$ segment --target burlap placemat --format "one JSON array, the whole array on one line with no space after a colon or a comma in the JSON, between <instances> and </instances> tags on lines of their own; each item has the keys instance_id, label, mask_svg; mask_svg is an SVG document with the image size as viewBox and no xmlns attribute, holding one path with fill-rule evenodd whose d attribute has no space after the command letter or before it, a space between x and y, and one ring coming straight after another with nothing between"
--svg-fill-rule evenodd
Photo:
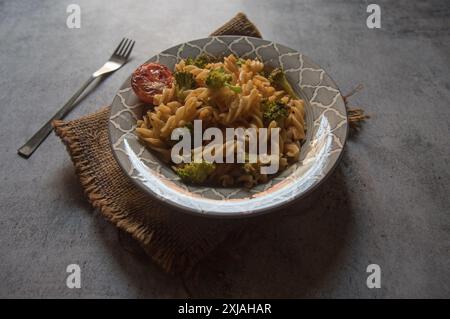
<instances>
[{"instance_id":1,"label":"burlap placemat","mask_svg":"<svg viewBox=\"0 0 450 319\"><path fill-rule=\"evenodd\" d=\"M123 172L114 158L110 146L108 135L109 106L94 113L72 121L57 121L53 123L56 133L62 140L66 146L74 164L77 174L88 200L106 219L137 240L151 259L169 273L176 273L189 270L200 260L228 237L241 231L246 224L246 220L221 220L204 218L178 212L161 205L134 184ZM260 32L247 18L244 14L240 13L223 26L216 30L212 35L243 35L257 37L261 37ZM359 111L354 111L353 118L364 119L364 115Z\"/></svg>"}]
</instances>

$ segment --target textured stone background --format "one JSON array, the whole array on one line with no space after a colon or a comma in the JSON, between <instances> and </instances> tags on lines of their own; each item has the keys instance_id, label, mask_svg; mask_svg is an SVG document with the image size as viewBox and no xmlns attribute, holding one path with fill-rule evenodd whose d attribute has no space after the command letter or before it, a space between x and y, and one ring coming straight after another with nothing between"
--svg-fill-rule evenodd
<instances>
[{"instance_id":1,"label":"textured stone background","mask_svg":"<svg viewBox=\"0 0 450 319\"><path fill-rule=\"evenodd\" d=\"M16 1L2 0L0 4L0 138L1 143L0 224L0 297L185 297L189 294L194 297L450 297L450 170L449 166L450 106L450 5L448 1L376 1L382 7L382 30L370 30L365 26L367 1L320 0L316 1L123 1ZM123 80L135 67L157 52L186 40L203 37L239 11L245 11L266 38L300 50L326 69L345 93L361 81L367 87L351 101L356 105L363 105L372 118L357 137L348 142L343 161L337 171L316 194L309 209L300 206L287 217L271 216L257 223L239 244L225 245L198 267L198 279L183 280L165 274L145 259L129 252L119 244L116 230L96 215L86 203L64 147L53 134L28 161L16 156L16 149L69 98L90 73L102 64L122 37L127 36L137 41L132 61L91 91L69 117L76 118L109 103ZM66 265L77 262L82 267L82 289L72 290L65 287ZM66 27L66 6L74 2L80 4L82 12L82 29L71 30ZM366 266L375 262L382 267L382 289L366 288Z\"/></svg>"}]
</instances>

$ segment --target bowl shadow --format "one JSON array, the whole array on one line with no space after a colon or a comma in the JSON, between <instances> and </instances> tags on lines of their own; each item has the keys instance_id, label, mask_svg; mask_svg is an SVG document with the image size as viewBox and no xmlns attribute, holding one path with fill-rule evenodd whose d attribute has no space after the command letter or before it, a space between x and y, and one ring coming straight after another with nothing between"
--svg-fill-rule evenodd
<instances>
[{"instance_id":1,"label":"bowl shadow","mask_svg":"<svg viewBox=\"0 0 450 319\"><path fill-rule=\"evenodd\" d=\"M325 286L335 278L340 268L345 266L344 257L352 232L352 211L346 183L343 165L339 165L329 178L307 197L277 212L250 218L244 229L221 244L190 271L178 277L174 277L164 273L157 267L130 236L119 231L119 237L103 234L105 244L112 252L113 258L117 260L123 272L136 287L139 292L136 297L154 297L155 289L155 281L168 284L173 287L177 286L172 297L209 298L289 298L324 297ZM99 227L105 223L99 221Z\"/></svg>"},{"instance_id":2,"label":"bowl shadow","mask_svg":"<svg viewBox=\"0 0 450 319\"><path fill-rule=\"evenodd\" d=\"M350 239L352 215L344 175L340 165L329 179L300 203L295 203L279 212L255 218L251 220L243 236L226 241L207 258L202 261L190 275L183 278L188 295L193 298L295 298L320 296L320 288L333 278L333 274L339 270L347 243Z\"/></svg>"}]
</instances>

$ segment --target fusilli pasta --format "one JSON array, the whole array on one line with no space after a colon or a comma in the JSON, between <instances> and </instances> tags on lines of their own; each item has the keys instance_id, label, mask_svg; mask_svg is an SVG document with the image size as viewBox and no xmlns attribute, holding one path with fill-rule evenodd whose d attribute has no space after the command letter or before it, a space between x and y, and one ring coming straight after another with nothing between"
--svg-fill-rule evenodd
<instances>
[{"instance_id":1,"label":"fusilli pasta","mask_svg":"<svg viewBox=\"0 0 450 319\"><path fill-rule=\"evenodd\" d=\"M175 67L175 72L192 74L192 87L182 89L179 82L164 89L161 94L154 95L154 108L147 112L137 124L136 133L140 140L151 149L159 154L164 161L171 163L171 150L176 141L171 141L171 134L177 128L192 128L194 120L202 120L202 130L213 126L225 133L226 128L255 128L258 136L261 128L269 128L268 140L270 136L270 128L279 128L279 141L276 145L279 149L279 166L282 171L291 163L298 160L301 148L301 143L305 138L305 110L303 100L289 94L264 74L265 65L260 60L242 59L230 54L221 61L199 66L182 59ZM213 169L200 179L196 179L196 183L215 183L227 187L241 185L248 187L265 182L271 177L260 172L260 162L246 163L215 163ZM220 87L210 81L211 72L222 72L229 80ZM231 149L224 144L222 147L224 156L230 152L235 152L235 146ZM172 164L176 172L186 164ZM210 141L203 141L204 148ZM248 144L247 138L244 144Z\"/></svg>"}]
</instances>

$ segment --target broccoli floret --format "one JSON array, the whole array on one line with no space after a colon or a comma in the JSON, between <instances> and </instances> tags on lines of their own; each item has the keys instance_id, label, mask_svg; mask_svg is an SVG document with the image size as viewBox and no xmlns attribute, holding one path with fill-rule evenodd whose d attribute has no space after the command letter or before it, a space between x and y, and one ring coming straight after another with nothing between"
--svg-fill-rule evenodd
<instances>
[{"instance_id":1,"label":"broccoli floret","mask_svg":"<svg viewBox=\"0 0 450 319\"><path fill-rule=\"evenodd\" d=\"M194 65L194 59L190 57L189 57L185 59L185 64L188 65Z\"/></svg>"},{"instance_id":2,"label":"broccoli floret","mask_svg":"<svg viewBox=\"0 0 450 319\"><path fill-rule=\"evenodd\" d=\"M280 101L275 101L269 102L267 101L263 103L263 118L265 122L269 123L272 121L276 121L278 122L284 119L288 116L288 109L286 104Z\"/></svg>"},{"instance_id":3,"label":"broccoli floret","mask_svg":"<svg viewBox=\"0 0 450 319\"><path fill-rule=\"evenodd\" d=\"M194 65L200 68L204 68L209 62L210 64L212 59L206 55L201 55L194 59L190 57L185 60L185 63L188 65Z\"/></svg>"},{"instance_id":4,"label":"broccoli floret","mask_svg":"<svg viewBox=\"0 0 450 319\"><path fill-rule=\"evenodd\" d=\"M216 167L213 163L203 162L199 163L191 162L181 165L183 166L175 167L174 169L178 176L185 182L195 184L200 184L204 182L210 174L214 171Z\"/></svg>"},{"instance_id":5,"label":"broccoli floret","mask_svg":"<svg viewBox=\"0 0 450 319\"><path fill-rule=\"evenodd\" d=\"M241 58L239 58L236 63L240 68L243 64L245 64L246 60Z\"/></svg>"},{"instance_id":6,"label":"broccoli floret","mask_svg":"<svg viewBox=\"0 0 450 319\"><path fill-rule=\"evenodd\" d=\"M215 89L219 89L223 87L227 87L229 88L236 93L241 93L242 91L241 87L237 86L234 86L230 84L232 78L231 74L226 73L224 69L222 68L217 68L219 69L214 69L210 71L206 79L206 85L210 88Z\"/></svg>"},{"instance_id":7,"label":"broccoli floret","mask_svg":"<svg viewBox=\"0 0 450 319\"><path fill-rule=\"evenodd\" d=\"M195 88L195 83L196 85L193 75L189 72L183 72L179 71L181 72L177 72L174 74L176 86L176 92L177 96L180 100L184 100L184 92L185 90L189 90Z\"/></svg>"},{"instance_id":8,"label":"broccoli floret","mask_svg":"<svg viewBox=\"0 0 450 319\"><path fill-rule=\"evenodd\" d=\"M225 83L225 86L229 88L231 90L237 94L242 92L242 90L240 86L234 86L228 83Z\"/></svg>"},{"instance_id":9,"label":"broccoli floret","mask_svg":"<svg viewBox=\"0 0 450 319\"><path fill-rule=\"evenodd\" d=\"M193 75L189 72L183 72L179 71L181 72L176 72L174 75L176 83L177 88L180 90L186 90L193 89L195 86L195 81Z\"/></svg>"},{"instance_id":10,"label":"broccoli floret","mask_svg":"<svg viewBox=\"0 0 450 319\"><path fill-rule=\"evenodd\" d=\"M229 83L232 79L232 78L231 74L226 73L223 68L217 68L219 69L214 69L210 71L206 79L206 85L211 88L216 89L218 89L226 85L225 84L225 83Z\"/></svg>"},{"instance_id":11,"label":"broccoli floret","mask_svg":"<svg viewBox=\"0 0 450 319\"><path fill-rule=\"evenodd\" d=\"M287 80L285 75L282 69L278 68L276 68L270 73L269 78L270 82L274 85L277 86L285 91L291 98L298 99L298 97Z\"/></svg>"}]
</instances>

